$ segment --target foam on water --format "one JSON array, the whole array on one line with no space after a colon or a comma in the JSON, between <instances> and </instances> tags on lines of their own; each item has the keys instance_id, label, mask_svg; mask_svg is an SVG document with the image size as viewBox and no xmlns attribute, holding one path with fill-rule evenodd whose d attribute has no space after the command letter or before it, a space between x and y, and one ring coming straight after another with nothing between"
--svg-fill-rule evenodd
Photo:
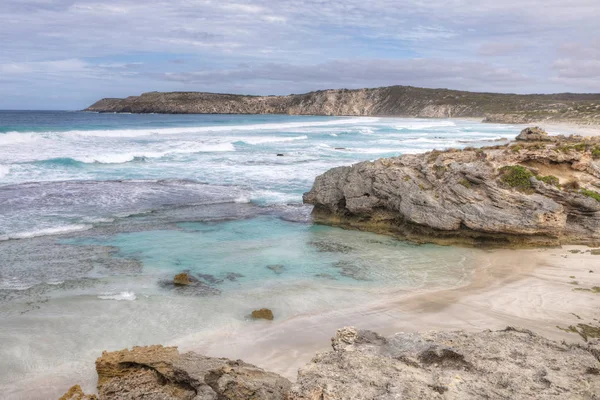
<instances>
[{"instance_id":1,"label":"foam on water","mask_svg":"<svg viewBox=\"0 0 600 400\"><path fill-rule=\"evenodd\" d=\"M326 339L344 324L360 325L367 314L371 322L389 322L395 311L385 308L367 309L405 291L460 286L468 282L477 259L478 250L431 246L415 246L377 235L310 224L311 208L301 204L303 192L309 190L316 176L331 168L374 158L421 152L436 148L476 146L517 135L518 127L485 125L471 121L388 118L346 118L274 116L241 116L119 115L50 112L31 115L24 113L9 114L15 120L0 128L0 239L0 303L0 392L4 398L57 398L75 381L93 389L96 377L92 364L101 351L150 344L185 344L188 348L211 348L216 356L246 357L256 340L267 340L278 328L282 332L293 326L294 338L313 339L316 331ZM204 283L188 289L173 286L173 275L187 270ZM246 318L254 308L272 307L277 319L268 325ZM228 334L243 352L229 352L234 346L222 346ZM0 112L3 124L7 113Z\"/></svg>"},{"instance_id":2,"label":"foam on water","mask_svg":"<svg viewBox=\"0 0 600 400\"><path fill-rule=\"evenodd\" d=\"M137 297L135 293L130 291L124 291L126 292L121 292L116 294L110 293L105 293L97 297L102 300L132 301L136 300Z\"/></svg>"}]
</instances>

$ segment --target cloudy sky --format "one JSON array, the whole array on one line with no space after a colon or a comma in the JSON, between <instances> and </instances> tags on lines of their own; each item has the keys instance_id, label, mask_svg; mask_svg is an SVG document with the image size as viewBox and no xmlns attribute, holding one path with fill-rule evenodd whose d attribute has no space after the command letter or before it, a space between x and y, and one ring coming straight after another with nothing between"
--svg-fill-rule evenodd
<instances>
[{"instance_id":1,"label":"cloudy sky","mask_svg":"<svg viewBox=\"0 0 600 400\"><path fill-rule=\"evenodd\" d=\"M373 87L397 84L482 91L518 92L600 92L600 0L296 0L261 0L257 1L201 0L0 0L0 109L80 109L102 97L122 97L148 91L203 91L254 94L277 94L300 93L316 89Z\"/></svg>"}]
</instances>

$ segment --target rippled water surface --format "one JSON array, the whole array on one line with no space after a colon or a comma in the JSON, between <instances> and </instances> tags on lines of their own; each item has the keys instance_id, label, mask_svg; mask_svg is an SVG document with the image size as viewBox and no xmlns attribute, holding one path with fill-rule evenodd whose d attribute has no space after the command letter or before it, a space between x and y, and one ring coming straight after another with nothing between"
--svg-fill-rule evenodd
<instances>
[{"instance_id":1,"label":"rippled water surface","mask_svg":"<svg viewBox=\"0 0 600 400\"><path fill-rule=\"evenodd\" d=\"M171 343L202 348L236 338L274 335L294 321L318 315L336 315L320 327L331 333L360 309L398 292L457 286L468 283L479 253L474 250L408 244L377 235L312 225L309 208L301 204L301 194L309 189L315 177L332 167L382 157L453 147L480 146L513 138L520 127L453 120L263 116L93 114L77 112L0 112L0 344L0 392L7 398L44 398L30 388L41 387L56 398L68 383L80 382L93 389L93 360L104 350L156 343ZM277 319L267 326L248 319L249 312L262 306L272 308ZM172 277L186 270L198 281L190 287L174 287Z\"/></svg>"}]
</instances>

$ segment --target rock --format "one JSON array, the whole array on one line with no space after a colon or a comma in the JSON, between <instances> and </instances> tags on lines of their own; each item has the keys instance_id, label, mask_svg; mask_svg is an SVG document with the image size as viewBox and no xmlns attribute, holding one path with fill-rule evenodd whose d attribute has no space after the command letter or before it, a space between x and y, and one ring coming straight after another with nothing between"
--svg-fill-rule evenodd
<instances>
[{"instance_id":1,"label":"rock","mask_svg":"<svg viewBox=\"0 0 600 400\"><path fill-rule=\"evenodd\" d=\"M170 290L174 290L178 292L178 294L185 295L203 296L212 295L217 295L221 293L220 290L200 280L196 277L187 272L183 272L176 275L173 280L160 280L158 283L159 286ZM224 282L220 280L209 274L200 274L200 276L214 284Z\"/></svg>"},{"instance_id":2,"label":"rock","mask_svg":"<svg viewBox=\"0 0 600 400\"><path fill-rule=\"evenodd\" d=\"M280 376L239 360L207 357L191 352L180 354L175 347L149 346L104 353L96 362L99 396L85 395L79 386L75 386L59 400L318 400L450 399L454 400L497 399L582 399L595 400L600 392L600 341L586 331L586 345L553 342L526 330L509 327L503 330L468 333L463 331L411 333L399 333L386 338L370 331L346 327L339 330L331 342L332 351L318 353L311 362L300 369L295 385Z\"/></svg>"},{"instance_id":3,"label":"rock","mask_svg":"<svg viewBox=\"0 0 600 400\"><path fill-rule=\"evenodd\" d=\"M283 157L285 155L282 153L277 153L278 158L279 157Z\"/></svg>"},{"instance_id":4,"label":"rock","mask_svg":"<svg viewBox=\"0 0 600 400\"><path fill-rule=\"evenodd\" d=\"M208 400L230 400L255 399L276 400L285 398L285 394L289 391L290 383L287 379L242 361L233 361L225 359L207 357L193 353L180 354L175 347L149 346L113 352L104 352L96 362L99 396L101 400L177 400L181 399Z\"/></svg>"},{"instance_id":5,"label":"rock","mask_svg":"<svg viewBox=\"0 0 600 400\"><path fill-rule=\"evenodd\" d=\"M61 400L98 400L98 399L96 395L86 395L81 388L80 385L74 385L62 396L58 399Z\"/></svg>"},{"instance_id":6,"label":"rock","mask_svg":"<svg viewBox=\"0 0 600 400\"><path fill-rule=\"evenodd\" d=\"M600 391L600 380L597 374L598 360L591 349L580 346L561 344L547 340L529 331L510 328L500 331L486 331L472 335L461 331L449 332L402 333L385 338L373 332L343 327L332 340L333 351L320 353L308 364L300 369L297 380L289 396L290 400L350 399L357 400L388 399L512 399L516 400L560 398L594 399Z\"/></svg>"},{"instance_id":7,"label":"rock","mask_svg":"<svg viewBox=\"0 0 600 400\"><path fill-rule=\"evenodd\" d=\"M252 311L251 316L254 319L258 319L273 320L274 318L273 312L270 309L264 308L261 309Z\"/></svg>"},{"instance_id":8,"label":"rock","mask_svg":"<svg viewBox=\"0 0 600 400\"><path fill-rule=\"evenodd\" d=\"M600 148L600 137L584 142L578 142L571 138L563 138L553 142L522 143L511 146L496 146L479 149L437 151L358 163L352 166L334 168L317 177L311 190L303 195L303 202L314 205L312 213L313 222L386 234L420 243L514 246L551 246L566 244L600 245L600 195L597 188L600 183L600 159L594 159L591 154L592 149ZM336 251L347 252L351 250L332 243L313 242L319 251Z\"/></svg>"},{"instance_id":9,"label":"rock","mask_svg":"<svg viewBox=\"0 0 600 400\"><path fill-rule=\"evenodd\" d=\"M191 282L189 274L185 272L184 272L177 274L174 278L173 283L179 286L183 286L191 284Z\"/></svg>"},{"instance_id":10,"label":"rock","mask_svg":"<svg viewBox=\"0 0 600 400\"><path fill-rule=\"evenodd\" d=\"M591 251L591 255L600 255L600 249L592 249Z\"/></svg>"},{"instance_id":11,"label":"rock","mask_svg":"<svg viewBox=\"0 0 600 400\"><path fill-rule=\"evenodd\" d=\"M229 272L231 273L227 273L226 278L227 280L232 281L236 281L240 278L244 277L244 275L239 273Z\"/></svg>"},{"instance_id":12,"label":"rock","mask_svg":"<svg viewBox=\"0 0 600 400\"><path fill-rule=\"evenodd\" d=\"M555 139L547 134L549 133L538 127L530 127L523 129L520 133L516 138L516 140L521 141L551 141Z\"/></svg>"},{"instance_id":13,"label":"rock","mask_svg":"<svg viewBox=\"0 0 600 400\"><path fill-rule=\"evenodd\" d=\"M285 268L285 266L281 264L275 264L273 265L268 265L266 268L270 269L272 271L276 274L281 274L284 272Z\"/></svg>"}]
</instances>

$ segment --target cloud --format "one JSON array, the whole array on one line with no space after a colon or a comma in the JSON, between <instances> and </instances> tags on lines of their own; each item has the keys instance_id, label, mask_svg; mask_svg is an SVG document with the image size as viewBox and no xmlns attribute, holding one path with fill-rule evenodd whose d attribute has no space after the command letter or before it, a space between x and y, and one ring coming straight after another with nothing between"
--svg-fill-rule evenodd
<instances>
[{"instance_id":1,"label":"cloud","mask_svg":"<svg viewBox=\"0 0 600 400\"><path fill-rule=\"evenodd\" d=\"M156 88L202 90L204 85L219 91L236 89L257 92L282 91L286 82L294 91L312 89L321 84L355 87L359 84L392 84L447 85L462 88L484 88L488 90L545 92L581 89L582 81L594 80L600 58L600 3L596 0L431 0L345 0L335 1L313 0L294 1L288 0L182 0L142 2L131 0L3 0L0 10L1 72L22 78L22 86L0 82L0 90L25 91L27 85L41 85L40 75L62 84L72 78L99 96L105 95L107 86L97 81L116 80L123 89L145 87L149 90ZM126 68L109 68L110 64L130 65ZM586 89L600 90L596 84Z\"/></svg>"}]
</instances>

